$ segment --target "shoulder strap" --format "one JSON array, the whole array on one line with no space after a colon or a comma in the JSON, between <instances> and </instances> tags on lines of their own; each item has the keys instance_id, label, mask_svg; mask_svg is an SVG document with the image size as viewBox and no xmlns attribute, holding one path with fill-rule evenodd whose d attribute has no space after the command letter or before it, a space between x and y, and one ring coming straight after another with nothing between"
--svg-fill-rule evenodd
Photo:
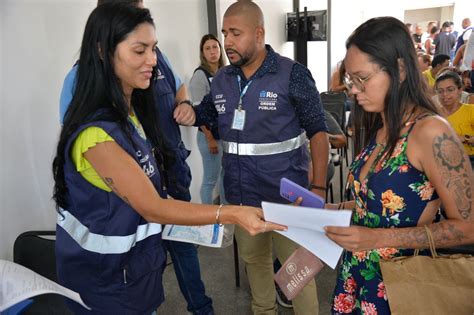
<instances>
[{"instance_id":1,"label":"shoulder strap","mask_svg":"<svg viewBox=\"0 0 474 315\"><path fill-rule=\"evenodd\" d=\"M199 70L203 71L206 76L207 80L208 80L210 84L211 82L212 77L213 79L213 75L203 67L201 66L200 66L194 70L194 73Z\"/></svg>"},{"instance_id":2,"label":"shoulder strap","mask_svg":"<svg viewBox=\"0 0 474 315\"><path fill-rule=\"evenodd\" d=\"M407 132L406 131L407 136L412 130L416 123L417 122L425 118L434 115L431 113L425 113L420 115L413 120L411 120L405 123L406 126L409 126L409 128Z\"/></svg>"}]
</instances>

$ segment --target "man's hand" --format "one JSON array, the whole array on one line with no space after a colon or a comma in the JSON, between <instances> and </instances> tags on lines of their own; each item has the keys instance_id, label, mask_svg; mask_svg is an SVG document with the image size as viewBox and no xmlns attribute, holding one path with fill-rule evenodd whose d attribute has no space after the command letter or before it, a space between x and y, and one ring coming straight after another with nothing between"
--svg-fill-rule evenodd
<instances>
[{"instance_id":1,"label":"man's hand","mask_svg":"<svg viewBox=\"0 0 474 315\"><path fill-rule=\"evenodd\" d=\"M192 106L188 104L184 103L177 105L174 111L173 116L177 123L181 125L190 126L194 124L195 120L196 119L194 110Z\"/></svg>"}]
</instances>

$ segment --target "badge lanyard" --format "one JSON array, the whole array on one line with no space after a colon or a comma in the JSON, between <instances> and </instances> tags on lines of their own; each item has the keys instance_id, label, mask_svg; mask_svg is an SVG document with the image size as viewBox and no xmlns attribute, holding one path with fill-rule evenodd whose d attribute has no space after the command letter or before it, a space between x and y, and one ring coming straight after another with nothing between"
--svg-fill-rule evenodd
<instances>
[{"instance_id":1,"label":"badge lanyard","mask_svg":"<svg viewBox=\"0 0 474 315\"><path fill-rule=\"evenodd\" d=\"M252 82L252 80L248 82L247 83L243 89L242 91L241 86L241 78L238 74L237 79L239 86L239 93L240 91L239 101L237 109L234 110L234 115L232 125L232 129L241 131L244 129L246 112L243 108L242 100Z\"/></svg>"}]
</instances>

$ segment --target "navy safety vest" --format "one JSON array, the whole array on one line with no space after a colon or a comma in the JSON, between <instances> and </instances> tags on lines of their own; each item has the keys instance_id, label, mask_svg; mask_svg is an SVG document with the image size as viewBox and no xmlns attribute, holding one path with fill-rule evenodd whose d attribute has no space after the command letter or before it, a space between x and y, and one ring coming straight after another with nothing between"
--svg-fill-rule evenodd
<instances>
[{"instance_id":1,"label":"navy safety vest","mask_svg":"<svg viewBox=\"0 0 474 315\"><path fill-rule=\"evenodd\" d=\"M469 27L465 29L462 33L457 39L455 50L456 53L458 50L465 42L463 38L464 34L469 30L473 30L474 29L473 27Z\"/></svg>"},{"instance_id":2,"label":"navy safety vest","mask_svg":"<svg viewBox=\"0 0 474 315\"><path fill-rule=\"evenodd\" d=\"M155 98L155 104L159 113L159 121L160 127L171 149L175 155L175 161L171 167L167 171L168 184L167 189L168 194L175 199L187 201L191 200L189 189L191 181L191 174L190 169L186 162L187 157L190 155L190 151L186 149L181 137L180 126L174 121L173 114L175 107L175 98L177 90L173 73L167 64L161 52L157 48L157 74L154 79L153 86Z\"/></svg>"},{"instance_id":3,"label":"navy safety vest","mask_svg":"<svg viewBox=\"0 0 474 315\"><path fill-rule=\"evenodd\" d=\"M309 159L306 136L300 127L294 108L289 99L289 80L294 61L276 54L278 65L277 72L267 72L261 77L254 77L243 98L243 108L246 112L245 130L239 131L231 128L235 110L238 105L240 95L238 79L231 66L223 67L216 75L212 83L211 92L214 104L218 113L218 128L223 146L223 152L224 186L227 200L232 204L241 204L261 207L261 201L287 203L279 194L280 179L285 176L302 186L307 188L308 180L307 176Z\"/></svg>"},{"instance_id":4,"label":"navy safety vest","mask_svg":"<svg viewBox=\"0 0 474 315\"><path fill-rule=\"evenodd\" d=\"M162 190L159 168L152 153L151 146L135 129L130 122L133 132L130 139L115 122L96 121L82 126L71 136L65 151L65 179L68 190L67 198L70 209L64 209L58 216L57 226L56 255L58 283L79 293L86 304L93 309L91 313L77 303L68 300L69 307L77 314L87 313L104 314L151 314L164 300L162 276L166 261L166 255L162 246L160 224L149 223L113 192L107 192L90 184L77 171L70 157L70 149L79 132L90 126L96 126L103 129L140 165L162 197L166 199L166 193Z\"/></svg>"}]
</instances>

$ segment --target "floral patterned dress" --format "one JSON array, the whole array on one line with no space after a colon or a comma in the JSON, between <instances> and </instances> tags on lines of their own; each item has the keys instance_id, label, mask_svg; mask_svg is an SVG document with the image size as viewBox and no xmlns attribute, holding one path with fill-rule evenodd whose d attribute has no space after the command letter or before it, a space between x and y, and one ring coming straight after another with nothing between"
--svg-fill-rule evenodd
<instances>
[{"instance_id":1,"label":"floral patterned dress","mask_svg":"<svg viewBox=\"0 0 474 315\"><path fill-rule=\"evenodd\" d=\"M439 198L425 174L414 168L408 160L406 154L407 138L416 121L405 124L410 127L406 133L401 136L392 155L388 159L383 156L379 156L364 180L360 182L360 175L361 169L377 146L374 138L355 159L350 168L347 184L355 201L355 212L352 219L352 224L374 228L407 227L416 226L419 219L428 202ZM413 254L413 250L409 250L390 248L379 248L371 250L355 252L345 251L338 272L337 283L332 303L332 314L391 314L379 265L380 259L389 259L394 257Z\"/></svg>"}]
</instances>

